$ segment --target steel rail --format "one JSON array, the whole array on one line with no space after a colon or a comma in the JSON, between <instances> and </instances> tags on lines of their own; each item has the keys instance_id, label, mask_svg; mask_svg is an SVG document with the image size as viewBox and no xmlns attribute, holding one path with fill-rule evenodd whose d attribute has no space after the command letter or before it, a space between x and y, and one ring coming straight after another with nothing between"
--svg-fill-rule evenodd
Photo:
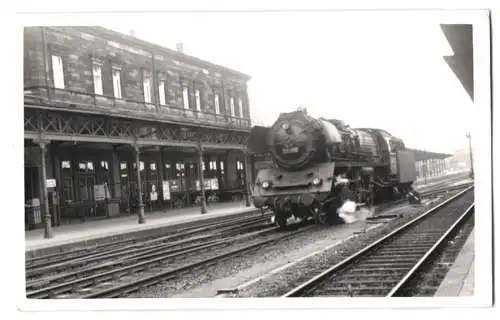
<instances>
[{"instance_id":1,"label":"steel rail","mask_svg":"<svg viewBox=\"0 0 500 320\"><path fill-rule=\"evenodd\" d=\"M84 277L67 282L57 284L37 290L27 292L27 298L33 298L50 296L54 293L62 293L70 291L79 285L90 282L94 283L98 280L122 273L128 273L135 269L141 268L145 269L149 265L160 263L165 260L182 256L187 254L196 252L216 246L225 244L230 246L231 242L241 239L261 234L270 233L277 230L278 226L273 228L261 231L253 232L255 233L239 236L234 239L226 239L217 241L217 242L208 244L173 254L167 253L154 258L127 266Z\"/></svg>"},{"instance_id":2,"label":"steel rail","mask_svg":"<svg viewBox=\"0 0 500 320\"><path fill-rule=\"evenodd\" d=\"M168 249L172 252L176 251L175 247L211 240L217 238L229 237L235 233L241 232L259 226L266 226L262 224L267 218L258 217L233 225L229 225L219 230L217 230L207 235L184 239L173 242L165 243L165 242L179 237L175 236L167 236L148 243L152 244L147 245L148 241L145 243L139 243L135 244L131 247L126 247L121 250L111 250L107 252L101 252L94 255L74 258L70 260L66 260L61 262L56 261L52 264L45 264L40 267L26 267L26 277L32 277L58 271L81 267L87 265L92 262L103 261L113 258L122 257L131 257L144 255ZM176 250L182 250L182 248Z\"/></svg>"},{"instance_id":3,"label":"steel rail","mask_svg":"<svg viewBox=\"0 0 500 320\"><path fill-rule=\"evenodd\" d=\"M171 249L174 245L167 244L162 247L151 249L128 256L122 257L120 259L111 261L105 261L86 268L80 269L73 271L48 277L37 278L26 283L26 289L32 289L41 285L70 278L76 278L81 277L85 274L128 264L137 263L144 260L151 261L155 258L162 257L165 259L173 258L201 250L207 248L226 244L230 241L235 240L239 240L238 237L243 237L252 236L252 232L245 235L236 236L232 234L226 235L226 238L216 239L204 242L200 246L200 241L209 239L214 237L208 237L205 239L197 239L196 243L191 243L184 247ZM255 232L272 232L272 226L263 226L263 229Z\"/></svg>"},{"instance_id":4,"label":"steel rail","mask_svg":"<svg viewBox=\"0 0 500 320\"><path fill-rule=\"evenodd\" d=\"M152 238L144 237L143 239L139 238L124 239L103 244L57 253L31 258L25 259L26 267L27 270L37 267L41 267L67 261L78 260L110 253L113 252L118 252L130 249L131 248L123 248L123 246L130 243L136 247L144 245L139 241L152 242L158 242L162 240L161 236ZM177 230L167 236L168 240L171 240L171 237L186 236L203 231L208 231L212 228L218 228L225 224L238 223L236 222L250 220L253 218L262 218L253 215L261 210L255 210L244 214L244 217L224 217L220 220L216 221L210 221L205 224L187 226ZM437 193L456 190L465 187L462 185L448 187L441 187L436 190L425 190L420 193L421 198L431 196ZM264 217L270 216L268 211ZM97 248L99 252L94 252Z\"/></svg>"},{"instance_id":5,"label":"steel rail","mask_svg":"<svg viewBox=\"0 0 500 320\"><path fill-rule=\"evenodd\" d=\"M281 296L282 298L299 296L306 291L312 288L317 284L338 270L346 266L355 260L387 240L399 234L403 231L411 227L425 218L436 212L437 210L459 198L475 187L471 186L462 191L432 208L428 210L424 213L418 216L379 239L376 240L350 256L307 281L305 282Z\"/></svg>"},{"instance_id":6,"label":"steel rail","mask_svg":"<svg viewBox=\"0 0 500 320\"><path fill-rule=\"evenodd\" d=\"M244 222L249 220L263 218L260 216L254 216L261 210L256 210L244 214L244 216L234 217L226 217L223 219L215 221L211 221L205 224L186 226L182 228L175 230L167 236L143 237L125 239L88 247L63 252L55 253L34 258L26 259L26 268L38 267L75 259L79 259L99 254L108 253L112 250L119 251L130 249L122 246L129 244L136 246L142 246L144 243L161 241L164 237L170 240L174 237L178 237L187 236L205 231L209 231L227 225L236 224L239 222ZM100 251L97 254L95 251L96 249Z\"/></svg>"},{"instance_id":7,"label":"steel rail","mask_svg":"<svg viewBox=\"0 0 500 320\"><path fill-rule=\"evenodd\" d=\"M138 280L107 289L80 297L81 299L98 298L107 298L120 296L124 293L127 293L139 290L143 287L167 280L170 280L176 278L178 274L198 267L204 265L214 262L258 248L271 243L285 239L305 231L305 229L300 229L284 235L281 235L271 239L261 241L255 244L253 244L222 254L194 263L190 264L171 270L145 277Z\"/></svg>"},{"instance_id":8,"label":"steel rail","mask_svg":"<svg viewBox=\"0 0 500 320\"><path fill-rule=\"evenodd\" d=\"M454 232L471 213L474 209L474 204L471 204L465 211L448 229L441 237L425 254L401 280L393 288L387 295L387 297L392 297L400 293L402 289L416 274L421 268L425 262L429 261L431 256L441 247L446 239Z\"/></svg>"}]
</instances>

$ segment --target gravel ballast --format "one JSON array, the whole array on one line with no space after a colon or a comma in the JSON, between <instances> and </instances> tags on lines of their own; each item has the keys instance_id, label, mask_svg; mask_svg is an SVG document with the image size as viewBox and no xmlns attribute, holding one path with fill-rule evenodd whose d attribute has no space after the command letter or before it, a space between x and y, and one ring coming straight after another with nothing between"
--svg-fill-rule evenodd
<instances>
[{"instance_id":1,"label":"gravel ballast","mask_svg":"<svg viewBox=\"0 0 500 320\"><path fill-rule=\"evenodd\" d=\"M339 232L349 230L351 234L356 231L360 231L365 228L367 222L357 222L350 225L344 225L328 227L315 227L308 231L248 253L244 255L221 261L213 265L189 273L176 280L172 280L159 285L147 288L129 296L131 298L137 297L156 298L177 296L191 293L191 297L203 296L201 288L205 287L212 290L204 296L209 296L218 289L225 289L227 288L214 287L217 280L226 279L226 283L233 283L234 287L265 274L269 272L269 266L273 265L277 268L297 259L293 254L299 252L304 255L324 248L339 241ZM348 240L322 253L313 256L252 284L242 289L236 294L228 295L232 297L269 297L281 295L325 269L349 256L366 245L412 219L417 215L427 211L429 207L445 200L445 197L427 205L388 209L393 214L400 214L404 217L392 221L368 232L355 235ZM237 277L252 269L258 268L262 266L260 271L255 271L251 275ZM378 214L387 214L387 210Z\"/></svg>"}]
</instances>

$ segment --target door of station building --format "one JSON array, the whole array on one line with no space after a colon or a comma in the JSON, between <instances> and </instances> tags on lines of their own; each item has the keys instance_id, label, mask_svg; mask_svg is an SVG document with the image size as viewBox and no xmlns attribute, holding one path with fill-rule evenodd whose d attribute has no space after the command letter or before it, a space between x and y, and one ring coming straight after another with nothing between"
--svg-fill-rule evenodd
<instances>
[{"instance_id":1,"label":"door of station building","mask_svg":"<svg viewBox=\"0 0 500 320\"><path fill-rule=\"evenodd\" d=\"M183 161L175 161L174 176L171 185L171 193L173 205L174 207L178 208L186 206L187 202L186 174L186 170L185 165Z\"/></svg>"},{"instance_id":2,"label":"door of station building","mask_svg":"<svg viewBox=\"0 0 500 320\"><path fill-rule=\"evenodd\" d=\"M149 207L150 211L160 208L161 204L160 193L161 195L161 177L159 165L159 161L155 159L146 160L145 170L141 171L142 186L145 191L145 205Z\"/></svg>"},{"instance_id":3,"label":"door of station building","mask_svg":"<svg viewBox=\"0 0 500 320\"><path fill-rule=\"evenodd\" d=\"M82 218L87 217L91 217L96 215L96 211L94 197L95 174L95 170L94 161L89 159L87 160L83 160L77 161L77 166L75 171L76 197L76 202L78 206L77 211L77 215Z\"/></svg>"},{"instance_id":4,"label":"door of station building","mask_svg":"<svg viewBox=\"0 0 500 320\"><path fill-rule=\"evenodd\" d=\"M120 184L121 192L120 207L120 211L125 211L123 212L131 213L131 208L133 204L132 199L133 193L132 195L131 182L131 174L134 175L130 171L130 165L129 161L120 161Z\"/></svg>"},{"instance_id":5,"label":"door of station building","mask_svg":"<svg viewBox=\"0 0 500 320\"><path fill-rule=\"evenodd\" d=\"M39 171L37 167L35 166L24 167L25 183L25 203L29 203L32 199L36 198L40 198L40 194L39 189L40 191L39 176Z\"/></svg>"},{"instance_id":6,"label":"door of station building","mask_svg":"<svg viewBox=\"0 0 500 320\"><path fill-rule=\"evenodd\" d=\"M24 179L25 186L25 231L31 228L35 228L35 225L42 222L41 211L40 190L39 169L35 166L27 166L24 170L25 181Z\"/></svg>"}]
</instances>

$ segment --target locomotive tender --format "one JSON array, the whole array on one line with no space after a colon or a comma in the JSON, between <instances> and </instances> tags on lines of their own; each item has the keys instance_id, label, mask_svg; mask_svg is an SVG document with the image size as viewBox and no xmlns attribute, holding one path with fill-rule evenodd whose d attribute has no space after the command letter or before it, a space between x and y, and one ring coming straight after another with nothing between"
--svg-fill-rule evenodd
<instances>
[{"instance_id":1,"label":"locomotive tender","mask_svg":"<svg viewBox=\"0 0 500 320\"><path fill-rule=\"evenodd\" d=\"M406 150L403 141L383 130L366 128L362 129L352 129L341 121L332 119L314 118L308 115L306 110L299 110L287 113L281 113L275 123L270 127L253 126L249 141L249 151L256 154L270 154L273 161L273 167L258 170L253 190L254 205L258 208L266 206L274 211L276 224L284 228L288 218L292 216L303 219L313 217L320 223L330 223L338 219L337 209L347 200L355 201L358 206L367 206L384 201L404 196L412 191L412 185L417 175L413 154Z\"/></svg>"}]
</instances>

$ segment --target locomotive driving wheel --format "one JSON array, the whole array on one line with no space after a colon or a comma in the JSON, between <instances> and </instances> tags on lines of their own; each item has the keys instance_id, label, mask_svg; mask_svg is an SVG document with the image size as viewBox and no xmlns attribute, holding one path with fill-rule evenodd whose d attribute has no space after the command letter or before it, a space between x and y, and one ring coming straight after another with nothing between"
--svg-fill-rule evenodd
<instances>
[{"instance_id":1,"label":"locomotive driving wheel","mask_svg":"<svg viewBox=\"0 0 500 320\"><path fill-rule=\"evenodd\" d=\"M287 217L286 212L280 210L275 213L275 223L281 228L285 228L287 224Z\"/></svg>"},{"instance_id":2,"label":"locomotive driving wheel","mask_svg":"<svg viewBox=\"0 0 500 320\"><path fill-rule=\"evenodd\" d=\"M330 225L332 221L331 216L331 212L330 214L329 210L325 210L325 208L320 208L320 206L318 203L314 203L311 209L312 210L312 214L316 223L316 224L325 225Z\"/></svg>"},{"instance_id":3,"label":"locomotive driving wheel","mask_svg":"<svg viewBox=\"0 0 500 320\"><path fill-rule=\"evenodd\" d=\"M315 217L316 221L317 224L324 225L330 224L329 214L327 212L321 211L323 212L319 212L315 213Z\"/></svg>"}]
</instances>

